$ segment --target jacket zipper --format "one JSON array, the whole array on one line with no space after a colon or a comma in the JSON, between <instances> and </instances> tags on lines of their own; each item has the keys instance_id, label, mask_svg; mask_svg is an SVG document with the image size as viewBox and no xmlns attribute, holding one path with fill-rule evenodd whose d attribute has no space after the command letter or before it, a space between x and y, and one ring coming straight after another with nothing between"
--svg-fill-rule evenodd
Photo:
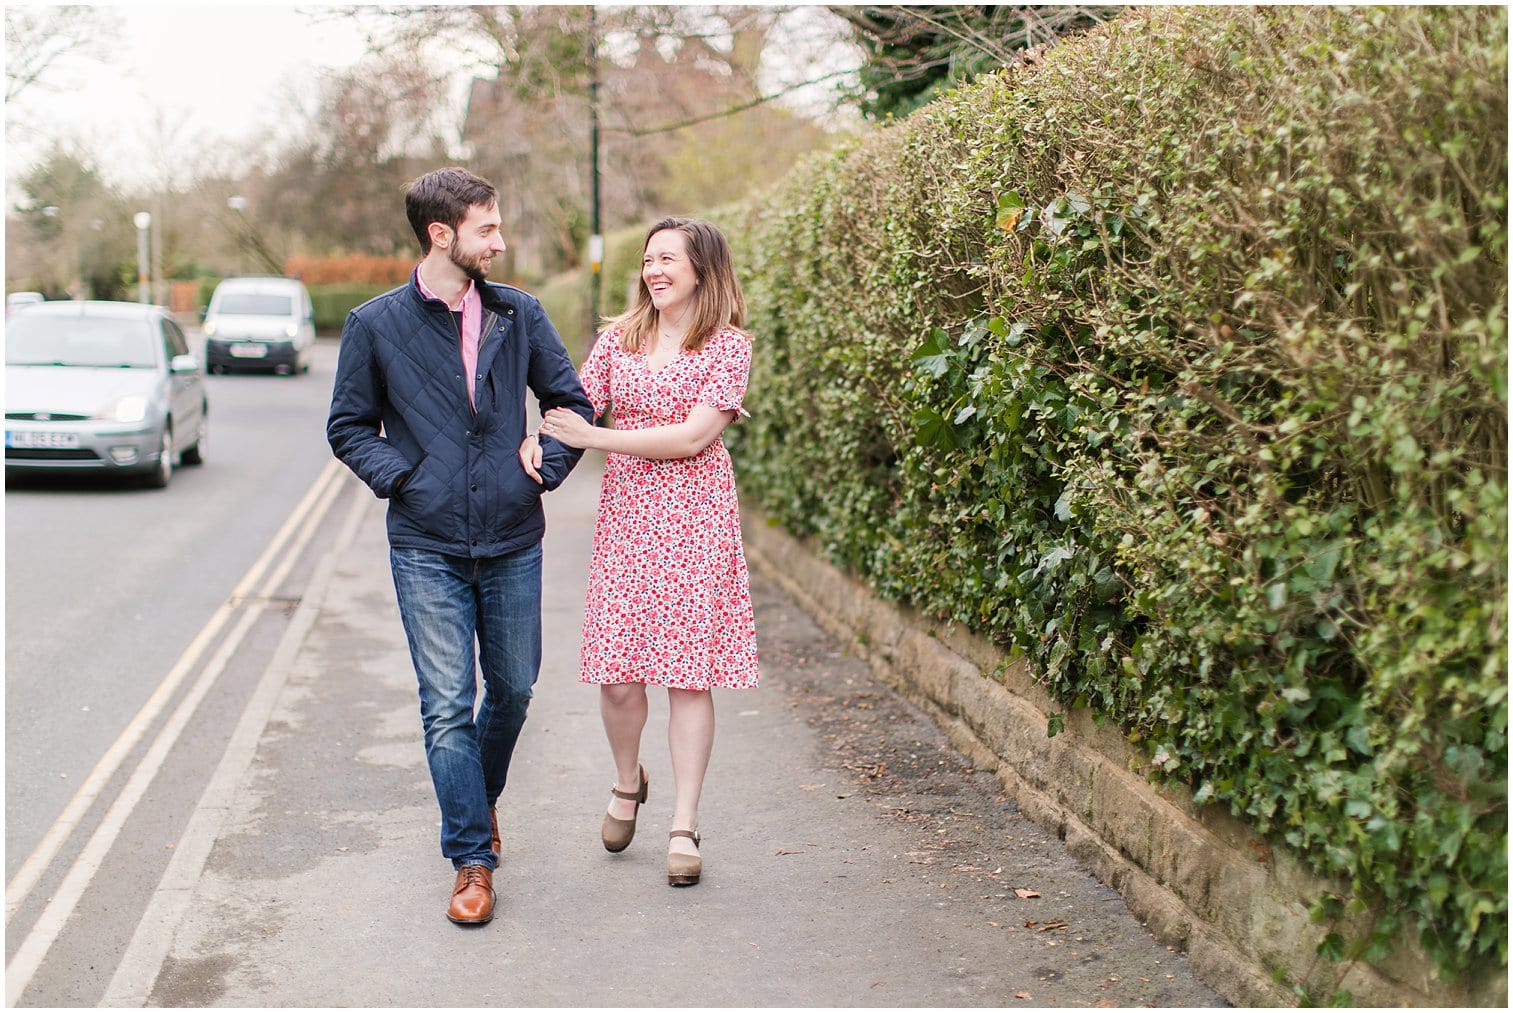
<instances>
[{"instance_id":1,"label":"jacket zipper","mask_svg":"<svg viewBox=\"0 0 1513 1013\"><path fill-rule=\"evenodd\" d=\"M454 314L450 307L446 307L446 314L452 325L456 338L455 346L459 359L459 364L464 385L464 394L469 404L470 418L476 421L477 417L476 400L476 395L471 393L474 381L470 378L466 360L463 354L463 330L458 318L460 314ZM480 350L482 343L480 334Z\"/></svg>"},{"instance_id":2,"label":"jacket zipper","mask_svg":"<svg viewBox=\"0 0 1513 1013\"><path fill-rule=\"evenodd\" d=\"M456 336L456 347L465 385L465 396L470 389L474 392L469 398L469 407L472 419L477 420L475 381L467 375L466 362L462 354L463 335L460 323L448 306L443 309L452 324L452 329ZM480 322L478 363L484 362L483 351L489 335L500 319L500 314L483 307Z\"/></svg>"}]
</instances>

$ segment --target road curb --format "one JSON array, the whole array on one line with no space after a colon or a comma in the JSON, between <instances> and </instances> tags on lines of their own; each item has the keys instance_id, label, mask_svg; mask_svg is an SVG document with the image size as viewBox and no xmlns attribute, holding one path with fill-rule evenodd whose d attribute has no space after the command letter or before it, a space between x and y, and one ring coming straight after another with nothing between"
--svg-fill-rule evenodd
<instances>
[{"instance_id":1,"label":"road curb","mask_svg":"<svg viewBox=\"0 0 1513 1013\"><path fill-rule=\"evenodd\" d=\"M101 1001L101 1006L139 1008L148 1005L148 999L180 924L184 919L211 852L225 824L232 804L249 771L260 741L295 660L323 607L337 562L351 546L363 521L373 512L378 502L344 473L342 481L349 486L349 509L333 542L313 572L308 590L297 608L255 690L200 801Z\"/></svg>"}]
</instances>

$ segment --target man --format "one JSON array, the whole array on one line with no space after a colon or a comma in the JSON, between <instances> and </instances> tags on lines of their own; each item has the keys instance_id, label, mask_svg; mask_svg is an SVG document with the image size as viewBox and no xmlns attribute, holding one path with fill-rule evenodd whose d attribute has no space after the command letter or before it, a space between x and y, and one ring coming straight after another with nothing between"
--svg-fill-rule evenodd
<instances>
[{"instance_id":1,"label":"man","mask_svg":"<svg viewBox=\"0 0 1513 1013\"><path fill-rule=\"evenodd\" d=\"M496 191L490 183L461 168L444 168L417 178L408 185L405 207L423 255L408 284L355 308L344 325L327 434L335 455L381 498L388 498L387 531L398 604L418 682L427 761L442 815L441 848L456 872L448 916L455 924L476 925L491 921L496 898L491 877L499 859L498 802L541 664L541 542L545 525L539 492L559 486L582 453L552 440L544 446L541 486L524 473L517 452L526 432L525 389L534 393L542 412L562 405L591 419L592 410L561 340L537 299L513 287L485 282L493 258L504 251ZM476 670L482 668L484 700L474 716Z\"/></svg>"}]
</instances>

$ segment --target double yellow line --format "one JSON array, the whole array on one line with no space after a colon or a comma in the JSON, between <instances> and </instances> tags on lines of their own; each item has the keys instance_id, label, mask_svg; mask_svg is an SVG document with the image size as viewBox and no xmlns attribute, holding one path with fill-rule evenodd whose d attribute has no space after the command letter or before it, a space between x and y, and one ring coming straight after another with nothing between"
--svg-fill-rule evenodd
<instances>
[{"instance_id":1,"label":"double yellow line","mask_svg":"<svg viewBox=\"0 0 1513 1013\"><path fill-rule=\"evenodd\" d=\"M329 463L255 563L187 647L146 702L106 752L6 887L6 923L11 921L88 813L192 673L200 673L153 739L118 796L68 870L59 887L7 965L5 973L6 1005L15 1006L78 904L132 812L166 760L196 710L304 552L343 487L344 469L334 460ZM201 658L218 641L219 647L202 667ZM218 640L234 618L229 634Z\"/></svg>"}]
</instances>

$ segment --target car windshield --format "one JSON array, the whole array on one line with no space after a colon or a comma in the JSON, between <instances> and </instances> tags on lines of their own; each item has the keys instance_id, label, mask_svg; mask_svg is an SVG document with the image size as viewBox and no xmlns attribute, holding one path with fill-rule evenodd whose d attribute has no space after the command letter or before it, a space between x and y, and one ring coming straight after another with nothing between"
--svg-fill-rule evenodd
<instances>
[{"instance_id":1,"label":"car windshield","mask_svg":"<svg viewBox=\"0 0 1513 1013\"><path fill-rule=\"evenodd\" d=\"M7 366L52 365L100 367L151 367L155 365L155 345L157 340L151 327L143 319L58 315L33 312L18 315L7 321L5 332L6 362Z\"/></svg>"},{"instance_id":2,"label":"car windshield","mask_svg":"<svg viewBox=\"0 0 1513 1013\"><path fill-rule=\"evenodd\" d=\"M223 295L215 310L219 314L230 316L270 316L287 317L292 316L292 297L284 295L251 293L228 293Z\"/></svg>"}]
</instances>

